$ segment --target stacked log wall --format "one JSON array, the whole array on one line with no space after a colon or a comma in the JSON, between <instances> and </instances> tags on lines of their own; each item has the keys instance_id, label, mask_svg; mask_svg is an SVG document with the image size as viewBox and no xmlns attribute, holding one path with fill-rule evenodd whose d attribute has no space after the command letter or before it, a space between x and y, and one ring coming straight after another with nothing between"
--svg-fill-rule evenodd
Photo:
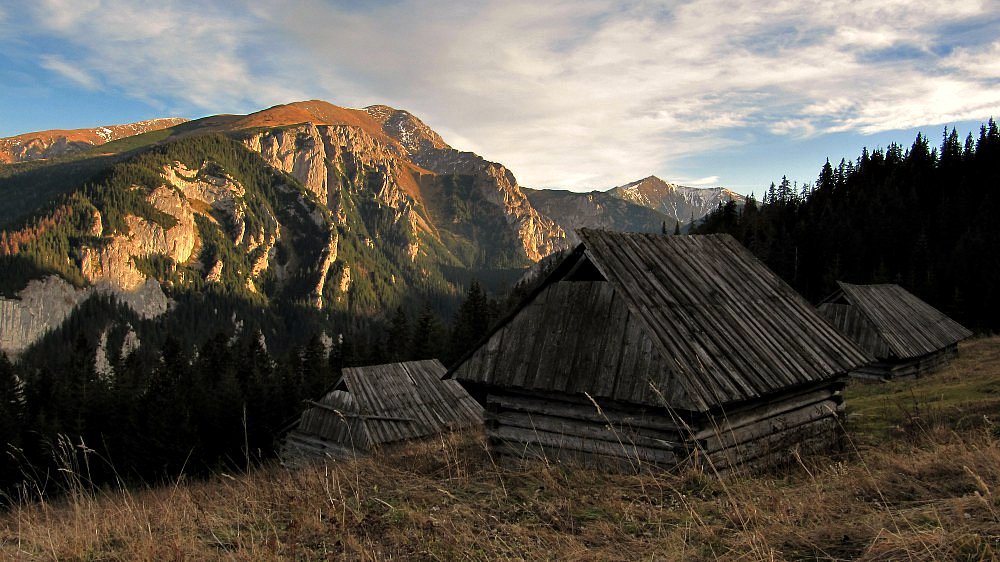
<instances>
[{"instance_id":1,"label":"stacked log wall","mask_svg":"<svg viewBox=\"0 0 1000 562\"><path fill-rule=\"evenodd\" d=\"M893 361L888 360L876 362L850 372L852 378L877 381L885 381L903 379L916 378L929 373L949 363L958 356L957 343L937 352L910 359Z\"/></svg>"},{"instance_id":2,"label":"stacked log wall","mask_svg":"<svg viewBox=\"0 0 1000 562\"><path fill-rule=\"evenodd\" d=\"M726 471L738 466L768 466L785 462L789 448L794 447L803 452L837 446L842 431L843 399L841 394L843 379L829 384L800 389L708 415L606 402L598 403L583 396L492 390L487 397L486 432L496 453L503 457L572 461L588 465L614 465L632 469L652 465L669 469L684 465L697 465L707 470Z\"/></svg>"}]
</instances>

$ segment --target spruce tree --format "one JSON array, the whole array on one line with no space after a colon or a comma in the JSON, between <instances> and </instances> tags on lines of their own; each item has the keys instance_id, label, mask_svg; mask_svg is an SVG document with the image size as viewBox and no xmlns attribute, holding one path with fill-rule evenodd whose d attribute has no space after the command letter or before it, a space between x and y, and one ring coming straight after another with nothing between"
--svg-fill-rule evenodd
<instances>
[{"instance_id":1,"label":"spruce tree","mask_svg":"<svg viewBox=\"0 0 1000 562\"><path fill-rule=\"evenodd\" d=\"M491 305L488 297L478 282L474 280L471 284L464 300L456 314L451 336L449 360L456 359L468 351L486 335L492 321L491 312Z\"/></svg>"},{"instance_id":2,"label":"spruce tree","mask_svg":"<svg viewBox=\"0 0 1000 562\"><path fill-rule=\"evenodd\" d=\"M401 361L407 359L408 352L410 351L410 333L407 316L403 309L400 305L396 309L390 321L386 334L386 348L389 360L394 361Z\"/></svg>"},{"instance_id":3,"label":"spruce tree","mask_svg":"<svg viewBox=\"0 0 1000 562\"><path fill-rule=\"evenodd\" d=\"M318 335L313 335L300 353L299 370L299 377L301 384L300 397L317 400L331 382L331 374L329 366L329 355Z\"/></svg>"},{"instance_id":4,"label":"spruce tree","mask_svg":"<svg viewBox=\"0 0 1000 562\"><path fill-rule=\"evenodd\" d=\"M424 359L441 358L442 346L445 330L430 306L426 301L414 328L409 355L412 359Z\"/></svg>"},{"instance_id":5,"label":"spruce tree","mask_svg":"<svg viewBox=\"0 0 1000 562\"><path fill-rule=\"evenodd\" d=\"M22 390L14 368L4 353L0 351L0 491L17 480L19 473L16 460L19 456L14 452L21 447L22 431L24 425L25 415Z\"/></svg>"}]
</instances>

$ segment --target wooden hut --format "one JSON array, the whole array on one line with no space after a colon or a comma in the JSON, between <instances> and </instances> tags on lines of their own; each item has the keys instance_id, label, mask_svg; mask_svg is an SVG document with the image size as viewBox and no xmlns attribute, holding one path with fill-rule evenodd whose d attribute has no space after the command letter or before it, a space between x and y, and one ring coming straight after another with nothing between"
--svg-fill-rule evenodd
<instances>
[{"instance_id":1,"label":"wooden hut","mask_svg":"<svg viewBox=\"0 0 1000 562\"><path fill-rule=\"evenodd\" d=\"M437 359L343 369L338 383L318 402L309 402L311 407L302 414L296 428L287 435L281 447L281 458L286 463L312 457L333 458L349 458L388 445L482 424L483 409L456 381L442 379L447 370Z\"/></svg>"},{"instance_id":2,"label":"wooden hut","mask_svg":"<svg viewBox=\"0 0 1000 562\"><path fill-rule=\"evenodd\" d=\"M874 363L850 372L853 377L885 380L903 377L914 377L940 366L957 356L957 343L971 336L972 332L898 285L890 284L856 285L838 282L839 290L820 304L817 308L832 324L876 359Z\"/></svg>"},{"instance_id":3,"label":"wooden hut","mask_svg":"<svg viewBox=\"0 0 1000 562\"><path fill-rule=\"evenodd\" d=\"M580 229L581 243L520 306L448 373L485 405L487 434L498 453L517 456L539 455L636 466L647 463L671 467L690 459L721 470L741 463L766 464L781 459L788 446L827 447L838 437L843 406L841 392L847 373L870 360L858 347L827 323L810 304L729 235L667 236Z\"/></svg>"}]
</instances>

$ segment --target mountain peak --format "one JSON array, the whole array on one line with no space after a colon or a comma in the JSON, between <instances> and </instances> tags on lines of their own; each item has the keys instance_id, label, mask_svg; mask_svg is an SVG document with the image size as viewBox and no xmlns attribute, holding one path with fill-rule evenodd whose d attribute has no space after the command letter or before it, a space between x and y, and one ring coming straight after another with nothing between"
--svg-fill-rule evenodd
<instances>
[{"instance_id":1,"label":"mountain peak","mask_svg":"<svg viewBox=\"0 0 1000 562\"><path fill-rule=\"evenodd\" d=\"M665 181L654 175L610 189L609 194L659 211L682 222L690 222L691 218L700 218L717 207L719 203L734 200L741 204L744 200L743 196L721 187L701 188L683 186Z\"/></svg>"},{"instance_id":2,"label":"mountain peak","mask_svg":"<svg viewBox=\"0 0 1000 562\"><path fill-rule=\"evenodd\" d=\"M443 139L443 138L410 112L383 105L372 105L363 109L373 118L381 123L383 131L397 140L411 153L418 153L429 148L438 149L446 149L451 148Z\"/></svg>"},{"instance_id":3,"label":"mountain peak","mask_svg":"<svg viewBox=\"0 0 1000 562\"><path fill-rule=\"evenodd\" d=\"M641 179L630 182L613 189L626 189L639 187L657 189L669 189L678 186L676 184L666 181L654 175L650 175Z\"/></svg>"},{"instance_id":4,"label":"mountain peak","mask_svg":"<svg viewBox=\"0 0 1000 562\"><path fill-rule=\"evenodd\" d=\"M445 149L451 148L437 133L409 112L384 105L374 105L359 109L342 107L322 100L307 100L278 105L246 115L223 115L205 118L198 122L200 129L239 130L262 128L277 128L308 123L318 126L346 126L358 128L387 144L400 145L409 153L416 154L428 148Z\"/></svg>"},{"instance_id":5,"label":"mountain peak","mask_svg":"<svg viewBox=\"0 0 1000 562\"><path fill-rule=\"evenodd\" d=\"M262 127L279 127L305 123L311 123L315 125L345 125L359 127L371 133L378 133L381 129L380 124L367 112L363 110L341 107L322 100L307 100L278 105L243 116L238 116L229 126L234 129L242 129Z\"/></svg>"}]
</instances>

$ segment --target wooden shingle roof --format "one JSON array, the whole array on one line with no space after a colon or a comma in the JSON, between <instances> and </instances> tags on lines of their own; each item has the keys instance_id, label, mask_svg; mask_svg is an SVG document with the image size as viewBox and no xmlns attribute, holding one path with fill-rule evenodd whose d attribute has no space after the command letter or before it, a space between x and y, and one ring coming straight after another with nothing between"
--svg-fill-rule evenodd
<instances>
[{"instance_id":1,"label":"wooden shingle roof","mask_svg":"<svg viewBox=\"0 0 1000 562\"><path fill-rule=\"evenodd\" d=\"M483 408L454 380L441 380L447 370L437 359L343 369L341 383L303 417L298 430L330 440L353 444L368 449L384 444L423 437L446 431L482 424Z\"/></svg>"},{"instance_id":2,"label":"wooden shingle roof","mask_svg":"<svg viewBox=\"0 0 1000 562\"><path fill-rule=\"evenodd\" d=\"M881 341L873 351L880 359L892 358L901 359L913 358L936 352L971 336L972 332L960 324L898 285L888 284L854 285L838 281L840 291L827 299L820 305L822 310L826 305L842 299L855 308L870 322L870 326Z\"/></svg>"},{"instance_id":3,"label":"wooden shingle roof","mask_svg":"<svg viewBox=\"0 0 1000 562\"><path fill-rule=\"evenodd\" d=\"M729 235L667 236L584 229L577 231L582 243L505 324L500 326L482 346L450 371L457 379L473 383L543 390L587 392L594 396L641 404L664 405L694 411L752 399L792 387L827 380L868 363L872 359L824 320L813 307ZM578 281L560 281L588 268L595 270L589 283L605 281L606 289L586 288ZM506 355L512 353L531 365L513 369ZM599 337L614 339L616 330L624 332L620 343L601 342ZM636 361L626 368L610 366L631 357ZM556 292L554 285L577 285ZM574 364L563 374L560 365ZM567 355L584 355L580 361Z\"/></svg>"}]
</instances>

